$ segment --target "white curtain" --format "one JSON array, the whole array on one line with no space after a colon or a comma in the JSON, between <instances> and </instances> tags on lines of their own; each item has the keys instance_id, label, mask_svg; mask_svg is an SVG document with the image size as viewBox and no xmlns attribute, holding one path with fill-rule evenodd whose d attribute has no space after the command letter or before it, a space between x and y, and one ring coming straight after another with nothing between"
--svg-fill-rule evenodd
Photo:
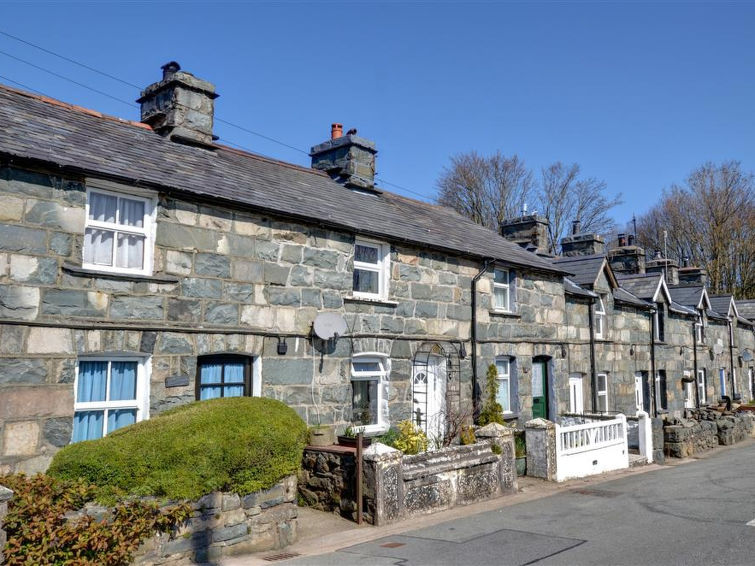
<instances>
[{"instance_id":1,"label":"white curtain","mask_svg":"<svg viewBox=\"0 0 755 566\"><path fill-rule=\"evenodd\" d=\"M120 233L118 235L118 242L116 254L116 266L128 268L142 268L143 264L144 250L144 244L145 238L142 236Z\"/></svg>"},{"instance_id":2,"label":"white curtain","mask_svg":"<svg viewBox=\"0 0 755 566\"><path fill-rule=\"evenodd\" d=\"M145 203L142 201L133 200L121 198L119 207L120 211L119 217L119 224L135 227L143 227L145 208Z\"/></svg>"},{"instance_id":3,"label":"white curtain","mask_svg":"<svg viewBox=\"0 0 755 566\"><path fill-rule=\"evenodd\" d=\"M101 193L91 192L89 206L89 218L96 221L114 223L116 219L117 197Z\"/></svg>"},{"instance_id":4,"label":"white curtain","mask_svg":"<svg viewBox=\"0 0 755 566\"><path fill-rule=\"evenodd\" d=\"M113 237L114 233L110 231L91 228L87 228L85 235L84 252L84 262L87 263L101 265L112 265Z\"/></svg>"}]
</instances>

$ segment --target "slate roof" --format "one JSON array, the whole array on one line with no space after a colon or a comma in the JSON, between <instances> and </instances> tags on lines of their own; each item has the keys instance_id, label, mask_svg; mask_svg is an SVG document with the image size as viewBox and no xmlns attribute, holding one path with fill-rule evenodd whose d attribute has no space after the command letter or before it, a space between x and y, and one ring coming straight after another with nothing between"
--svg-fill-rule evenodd
<instances>
[{"instance_id":1,"label":"slate roof","mask_svg":"<svg viewBox=\"0 0 755 566\"><path fill-rule=\"evenodd\" d=\"M162 137L143 125L121 120L0 85L0 154L58 165L62 171L73 171L172 192L186 194L308 222L442 251L482 258L488 257L514 265L559 274L566 273L562 269L502 238L493 231L472 222L448 208L409 199L386 191L378 196L358 193L341 185L322 172L277 161L223 146L210 150L179 144Z\"/></svg>"},{"instance_id":2,"label":"slate roof","mask_svg":"<svg viewBox=\"0 0 755 566\"><path fill-rule=\"evenodd\" d=\"M613 293L614 301L616 301L638 307L647 309L652 308L652 304L642 300L635 296L631 293L625 289L620 287L613 289Z\"/></svg>"},{"instance_id":3,"label":"slate roof","mask_svg":"<svg viewBox=\"0 0 755 566\"><path fill-rule=\"evenodd\" d=\"M730 305L732 297L731 295L720 295L716 296L709 296L710 304L712 310L722 316L727 317L729 312Z\"/></svg>"},{"instance_id":4,"label":"slate roof","mask_svg":"<svg viewBox=\"0 0 755 566\"><path fill-rule=\"evenodd\" d=\"M672 298L672 300L682 305L696 308L699 305L703 290L703 286L669 286L669 292Z\"/></svg>"},{"instance_id":5,"label":"slate roof","mask_svg":"<svg viewBox=\"0 0 755 566\"><path fill-rule=\"evenodd\" d=\"M652 274L617 275L618 281L621 287L636 297L646 300L652 300L658 286L661 274L652 273Z\"/></svg>"},{"instance_id":6,"label":"slate roof","mask_svg":"<svg viewBox=\"0 0 755 566\"><path fill-rule=\"evenodd\" d=\"M605 255L593 255L589 256L580 256L557 258L553 263L571 273L570 278L576 283L581 286L592 286L595 282L605 259Z\"/></svg>"},{"instance_id":7,"label":"slate roof","mask_svg":"<svg viewBox=\"0 0 755 566\"><path fill-rule=\"evenodd\" d=\"M735 301L739 314L743 317L751 321L755 321L755 299L748 300L739 300Z\"/></svg>"},{"instance_id":8,"label":"slate roof","mask_svg":"<svg viewBox=\"0 0 755 566\"><path fill-rule=\"evenodd\" d=\"M597 294L593 292L583 288L579 286L573 281L570 278L564 277L564 291L569 294L582 297L589 298L597 298Z\"/></svg>"}]
</instances>

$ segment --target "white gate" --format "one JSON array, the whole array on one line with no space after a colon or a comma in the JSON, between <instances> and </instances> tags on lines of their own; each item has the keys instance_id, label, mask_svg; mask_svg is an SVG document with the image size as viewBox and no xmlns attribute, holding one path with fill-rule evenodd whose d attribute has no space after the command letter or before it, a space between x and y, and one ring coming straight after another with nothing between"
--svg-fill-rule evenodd
<instances>
[{"instance_id":1,"label":"white gate","mask_svg":"<svg viewBox=\"0 0 755 566\"><path fill-rule=\"evenodd\" d=\"M599 420L583 424L567 426L556 425L556 481L562 481L629 467L629 457L627 441L627 430L626 417L620 413L616 418L609 420Z\"/></svg>"}]
</instances>

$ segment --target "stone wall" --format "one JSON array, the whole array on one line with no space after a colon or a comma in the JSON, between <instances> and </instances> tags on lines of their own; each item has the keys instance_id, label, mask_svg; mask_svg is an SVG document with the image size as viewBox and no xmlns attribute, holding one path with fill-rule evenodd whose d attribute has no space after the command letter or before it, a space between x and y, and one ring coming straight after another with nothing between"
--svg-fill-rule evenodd
<instances>
[{"instance_id":1,"label":"stone wall","mask_svg":"<svg viewBox=\"0 0 755 566\"><path fill-rule=\"evenodd\" d=\"M374 525L379 526L415 516L431 513L509 493L516 492L516 478L513 430L493 424L476 431L478 442L472 445L454 446L423 454L402 456L401 452L380 444L373 445L365 450L365 519Z\"/></svg>"},{"instance_id":2,"label":"stone wall","mask_svg":"<svg viewBox=\"0 0 755 566\"><path fill-rule=\"evenodd\" d=\"M338 446L318 447L309 446L304 449L301 469L299 473L299 496L303 505L324 511L333 512L353 520L357 521L356 474L356 448Z\"/></svg>"},{"instance_id":3,"label":"stone wall","mask_svg":"<svg viewBox=\"0 0 755 566\"><path fill-rule=\"evenodd\" d=\"M144 543L136 553L134 564L140 565L214 562L222 557L283 548L297 540L296 476L290 476L267 490L243 496L232 493L213 492L192 504L194 512L189 522L171 536L159 534Z\"/></svg>"},{"instance_id":4,"label":"stone wall","mask_svg":"<svg viewBox=\"0 0 755 566\"><path fill-rule=\"evenodd\" d=\"M0 564L4 564L4 548L7 541L6 531L3 529L3 525L8 509L8 501L12 498L13 492L0 484Z\"/></svg>"},{"instance_id":5,"label":"stone wall","mask_svg":"<svg viewBox=\"0 0 755 566\"><path fill-rule=\"evenodd\" d=\"M667 421L663 429L664 437L664 452L668 457L683 458L706 451L719 445L731 445L750 437L753 429L753 417L746 413L726 414L714 414L714 411L703 410L692 412L691 419L678 418Z\"/></svg>"}]
</instances>

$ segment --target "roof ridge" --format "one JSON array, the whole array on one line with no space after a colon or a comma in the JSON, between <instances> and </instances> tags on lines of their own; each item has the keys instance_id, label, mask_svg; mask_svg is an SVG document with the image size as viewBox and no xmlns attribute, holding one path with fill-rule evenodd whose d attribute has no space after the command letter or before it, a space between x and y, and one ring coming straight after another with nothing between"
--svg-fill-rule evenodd
<instances>
[{"instance_id":1,"label":"roof ridge","mask_svg":"<svg viewBox=\"0 0 755 566\"><path fill-rule=\"evenodd\" d=\"M111 121L122 124L129 125L152 131L152 127L142 122L130 120L102 113L96 110L69 103L44 95L32 93L21 89L19 89L0 83L0 89L51 105L74 111L91 116Z\"/></svg>"}]
</instances>

